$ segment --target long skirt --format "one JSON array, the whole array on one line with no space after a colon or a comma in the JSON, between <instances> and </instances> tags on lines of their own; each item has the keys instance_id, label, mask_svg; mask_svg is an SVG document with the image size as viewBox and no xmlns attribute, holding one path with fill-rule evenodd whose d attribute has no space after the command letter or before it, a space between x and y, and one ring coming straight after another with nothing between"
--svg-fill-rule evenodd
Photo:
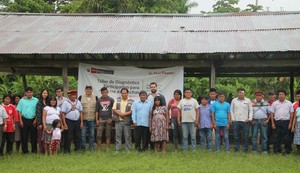
<instances>
[{"instance_id":1,"label":"long skirt","mask_svg":"<svg viewBox=\"0 0 300 173\"><path fill-rule=\"evenodd\" d=\"M300 121L297 121L296 124L294 135L294 144L296 145L300 145Z\"/></svg>"},{"instance_id":2,"label":"long skirt","mask_svg":"<svg viewBox=\"0 0 300 173\"><path fill-rule=\"evenodd\" d=\"M154 116L152 120L151 138L152 143L153 142L168 141L168 133L166 129L166 120L165 115L159 114L158 114Z\"/></svg>"}]
</instances>

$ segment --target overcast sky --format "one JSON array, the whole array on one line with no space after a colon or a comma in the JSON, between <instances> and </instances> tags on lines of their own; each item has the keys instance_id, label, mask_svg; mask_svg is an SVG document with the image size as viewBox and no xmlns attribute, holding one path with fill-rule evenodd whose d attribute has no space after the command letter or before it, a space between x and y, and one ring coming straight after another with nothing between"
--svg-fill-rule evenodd
<instances>
[{"instance_id":1,"label":"overcast sky","mask_svg":"<svg viewBox=\"0 0 300 173\"><path fill-rule=\"evenodd\" d=\"M264 8L264 11L267 11L267 7L269 7L269 11L281 11L282 8L284 12L285 11L300 11L300 0L258 0L260 6L261 4ZM212 5L216 3L217 0L190 0L190 2L197 2L199 6L192 9L191 9L190 13L193 14L199 14L201 10L202 11L212 11ZM256 0L240 0L240 2L238 6L242 9L246 9L247 4L255 4Z\"/></svg>"}]
</instances>

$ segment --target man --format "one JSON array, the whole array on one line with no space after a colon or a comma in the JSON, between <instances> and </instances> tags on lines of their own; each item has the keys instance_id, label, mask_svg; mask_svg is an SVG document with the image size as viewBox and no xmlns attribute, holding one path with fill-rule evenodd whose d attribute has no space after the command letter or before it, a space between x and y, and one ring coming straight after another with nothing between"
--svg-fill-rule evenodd
<instances>
[{"instance_id":1,"label":"man","mask_svg":"<svg viewBox=\"0 0 300 173\"><path fill-rule=\"evenodd\" d=\"M264 101L263 96L264 98L264 92L260 90L256 90L255 93L255 98L252 102L253 112L252 131L252 149L255 154L257 152L258 138L258 130L260 131L260 135L262 151L263 154L267 154L267 130L269 118L269 105L268 103Z\"/></svg>"},{"instance_id":2,"label":"man","mask_svg":"<svg viewBox=\"0 0 300 173\"><path fill-rule=\"evenodd\" d=\"M95 130L95 118L96 102L98 99L98 97L93 95L93 91L92 86L86 86L85 89L85 94L81 96L80 95L78 99L81 103L83 108L83 127L81 133L81 138L82 136L81 143L81 148L84 152L85 151L86 143L86 134L88 129L89 139L89 150L92 151L94 150L94 146Z\"/></svg>"},{"instance_id":3,"label":"man","mask_svg":"<svg viewBox=\"0 0 300 173\"><path fill-rule=\"evenodd\" d=\"M230 121L231 117L230 116L230 104L227 102L225 102L225 93L222 91L221 90L218 94L218 101L213 104L212 103L211 109L212 117L212 121L213 127L216 131L216 151L219 152L221 147L220 148L221 142L221 131L223 131L225 144L226 152L229 152L230 148L229 143L228 133L229 135Z\"/></svg>"},{"instance_id":4,"label":"man","mask_svg":"<svg viewBox=\"0 0 300 173\"><path fill-rule=\"evenodd\" d=\"M34 97L33 96L33 90L30 86L25 89L25 97L24 97L20 100L18 104L17 109L18 110L20 119L21 135L22 150L23 154L27 154L29 153L28 148L28 138L30 135L31 146L32 150L30 151L33 153L37 153L37 127L36 110L38 99Z\"/></svg>"},{"instance_id":5,"label":"man","mask_svg":"<svg viewBox=\"0 0 300 173\"><path fill-rule=\"evenodd\" d=\"M198 103L196 99L192 98L192 90L190 89L186 89L184 94L185 98L180 101L177 107L179 108L178 111L178 125L181 126L182 130L182 136L183 134L182 141L182 148L185 152L187 150L188 142L188 137L190 134L191 140L192 148L195 152L196 148L196 131L197 127L201 128L198 124L200 116Z\"/></svg>"},{"instance_id":6,"label":"man","mask_svg":"<svg viewBox=\"0 0 300 173\"><path fill-rule=\"evenodd\" d=\"M115 122L116 136L116 151L119 152L121 148L122 140L122 135L124 131L125 143L125 149L128 153L129 152L131 148L131 116L132 112L131 108L134 101L128 97L128 92L129 92L127 88L122 88L120 92L121 92L121 97L119 97L114 101L113 110L114 116L113 118Z\"/></svg>"},{"instance_id":7,"label":"man","mask_svg":"<svg viewBox=\"0 0 300 173\"><path fill-rule=\"evenodd\" d=\"M108 90L106 87L102 87L101 90L101 96L98 100L96 104L96 115L97 135L97 149L99 153L101 149L102 138L102 134L105 127L106 133L106 152L110 151L109 150L111 137L112 121L112 108L114 103L114 99L108 96Z\"/></svg>"},{"instance_id":8,"label":"man","mask_svg":"<svg viewBox=\"0 0 300 173\"><path fill-rule=\"evenodd\" d=\"M157 88L157 83L153 82L151 82L150 85L150 89L151 93L149 94L147 99L150 101L151 101L151 107L153 107L154 103L154 99L156 96L160 96L162 100L162 106L166 106L166 101L164 95L163 95L160 93L158 93Z\"/></svg>"},{"instance_id":9,"label":"man","mask_svg":"<svg viewBox=\"0 0 300 173\"><path fill-rule=\"evenodd\" d=\"M6 118L7 120L8 116L5 109L1 104L0 106L0 145L2 144L3 132L4 131L6 131L7 127ZM1 151L4 149L2 148L0 148ZM2 152L1 153L0 151L0 157L2 154Z\"/></svg>"},{"instance_id":10,"label":"man","mask_svg":"<svg viewBox=\"0 0 300 173\"><path fill-rule=\"evenodd\" d=\"M82 112L83 110L81 102L77 99L77 91L75 90L70 90L69 92L68 90L69 99L65 100L63 104L62 105L62 111L61 109L62 115L62 121L64 125L65 131L64 137L65 141L64 146L64 152L66 153L70 153L71 143L73 140L75 147L75 151L78 151L80 149L81 141L81 129L83 126L83 116Z\"/></svg>"},{"instance_id":11,"label":"man","mask_svg":"<svg viewBox=\"0 0 300 173\"><path fill-rule=\"evenodd\" d=\"M141 91L139 94L140 99L135 101L133 104L132 113L133 126L135 127L135 149L138 151L144 151L148 149L149 139L149 120L151 108L151 103L149 100L145 100L147 99L147 95L146 91ZM141 147L141 140L143 141L143 145Z\"/></svg>"},{"instance_id":12,"label":"man","mask_svg":"<svg viewBox=\"0 0 300 173\"><path fill-rule=\"evenodd\" d=\"M267 136L267 149L269 153L270 149L270 144L273 143L272 137L274 129L273 131L272 127L272 123L270 115L268 121ZM275 90L270 90L268 93L268 100L266 101L269 105L269 108L276 100L276 95L274 91Z\"/></svg>"},{"instance_id":13,"label":"man","mask_svg":"<svg viewBox=\"0 0 300 173\"><path fill-rule=\"evenodd\" d=\"M243 151L246 152L248 151L248 134L250 126L250 122L252 121L253 115L253 110L251 100L245 97L245 91L243 88L239 88L238 90L237 88L237 93L238 97L233 99L231 105L230 109L232 122L233 122L234 142L234 150L235 152L239 151L240 145L239 140L240 142L240 132L242 131Z\"/></svg>"},{"instance_id":14,"label":"man","mask_svg":"<svg viewBox=\"0 0 300 173\"><path fill-rule=\"evenodd\" d=\"M291 130L290 132L293 116L294 111L292 103L285 98L286 96L286 91L284 90L278 90L278 100L273 103L270 109L271 115L272 127L274 130L274 153L281 153L281 142L283 138L285 148L285 152L286 154L290 154L292 150L291 144L292 142Z\"/></svg>"},{"instance_id":15,"label":"man","mask_svg":"<svg viewBox=\"0 0 300 173\"><path fill-rule=\"evenodd\" d=\"M58 87L56 88L55 89L56 96L57 102L57 107L60 107L60 109L62 105L65 100L67 100L67 98L65 97L63 97L63 88L62 87Z\"/></svg>"},{"instance_id":16,"label":"man","mask_svg":"<svg viewBox=\"0 0 300 173\"><path fill-rule=\"evenodd\" d=\"M209 95L210 99L209 97L208 104L211 105L215 102L217 101L217 92L215 88L210 88Z\"/></svg>"}]
</instances>

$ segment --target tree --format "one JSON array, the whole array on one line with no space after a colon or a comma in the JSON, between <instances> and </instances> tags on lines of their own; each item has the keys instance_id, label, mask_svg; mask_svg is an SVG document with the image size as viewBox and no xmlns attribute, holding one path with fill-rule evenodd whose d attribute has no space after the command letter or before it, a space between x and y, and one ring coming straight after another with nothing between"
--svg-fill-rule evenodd
<instances>
[{"instance_id":1,"label":"tree","mask_svg":"<svg viewBox=\"0 0 300 173\"><path fill-rule=\"evenodd\" d=\"M49 13L53 12L54 8L54 6L47 3L43 0L15 0L15 1L11 3L7 2L5 4L7 7L7 11L10 12L16 12L33 13Z\"/></svg>"},{"instance_id":2,"label":"tree","mask_svg":"<svg viewBox=\"0 0 300 173\"><path fill-rule=\"evenodd\" d=\"M249 4L247 6L248 8L243 11L247 11L252 12L257 12L261 10L263 10L263 6L259 5Z\"/></svg>"},{"instance_id":3,"label":"tree","mask_svg":"<svg viewBox=\"0 0 300 173\"><path fill-rule=\"evenodd\" d=\"M239 12L242 10L238 7L235 7L235 5L238 5L239 1L240 0L218 0L213 6L213 12L216 13L220 13L235 12Z\"/></svg>"}]
</instances>

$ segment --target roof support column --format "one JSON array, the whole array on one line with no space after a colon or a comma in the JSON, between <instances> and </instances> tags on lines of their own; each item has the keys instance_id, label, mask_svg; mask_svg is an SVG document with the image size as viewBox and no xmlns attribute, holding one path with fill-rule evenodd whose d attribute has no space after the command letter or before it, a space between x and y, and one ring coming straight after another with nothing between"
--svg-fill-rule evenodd
<instances>
[{"instance_id":1,"label":"roof support column","mask_svg":"<svg viewBox=\"0 0 300 173\"><path fill-rule=\"evenodd\" d=\"M290 87L289 85L290 91L290 100L293 104L294 100L294 72L291 72L290 75Z\"/></svg>"},{"instance_id":2,"label":"roof support column","mask_svg":"<svg viewBox=\"0 0 300 173\"><path fill-rule=\"evenodd\" d=\"M215 88L215 84L216 74L215 64L213 60L211 63L211 69L210 84L210 88Z\"/></svg>"},{"instance_id":3,"label":"roof support column","mask_svg":"<svg viewBox=\"0 0 300 173\"><path fill-rule=\"evenodd\" d=\"M24 92L27 87L27 83L26 76L25 75L21 75L23 87L24 88Z\"/></svg>"},{"instance_id":4,"label":"roof support column","mask_svg":"<svg viewBox=\"0 0 300 173\"><path fill-rule=\"evenodd\" d=\"M67 60L63 62L62 65L62 70L63 86L64 96L67 96L68 90L69 90L68 85L68 62Z\"/></svg>"}]
</instances>

